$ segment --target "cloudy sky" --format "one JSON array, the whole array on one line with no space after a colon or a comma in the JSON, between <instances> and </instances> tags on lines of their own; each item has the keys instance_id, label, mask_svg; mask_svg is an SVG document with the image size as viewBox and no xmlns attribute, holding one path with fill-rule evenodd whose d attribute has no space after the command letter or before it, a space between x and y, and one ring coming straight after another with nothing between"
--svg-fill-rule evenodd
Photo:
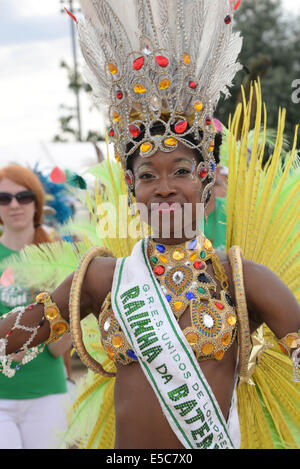
<instances>
[{"instance_id":1,"label":"cloudy sky","mask_svg":"<svg viewBox=\"0 0 300 469\"><path fill-rule=\"evenodd\" d=\"M58 130L58 118L60 113L59 104L73 104L73 96L67 89L66 71L59 66L62 59L72 64L72 58L69 19L66 14L61 14L61 0L0 0L1 19L0 38L0 145L16 144L38 142L49 142ZM93 118L93 127L101 129L102 123L97 113L90 117L87 102L83 102L83 121L86 129ZM300 12L300 0L284 0L286 7L295 10L296 5ZM64 6L68 6L70 0L64 0Z\"/></svg>"}]
</instances>

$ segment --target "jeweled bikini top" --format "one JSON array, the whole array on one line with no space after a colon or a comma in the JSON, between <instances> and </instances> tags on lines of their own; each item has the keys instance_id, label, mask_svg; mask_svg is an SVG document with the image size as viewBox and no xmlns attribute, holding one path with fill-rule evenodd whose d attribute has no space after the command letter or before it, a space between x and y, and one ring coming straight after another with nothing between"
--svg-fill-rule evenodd
<instances>
[{"instance_id":1,"label":"jeweled bikini top","mask_svg":"<svg viewBox=\"0 0 300 469\"><path fill-rule=\"evenodd\" d=\"M237 327L237 315L232 301L228 291L228 281L224 270L212 246L211 242L202 235L195 239L179 245L166 245L158 243L151 239L148 240L147 252L150 264L163 293L178 321L189 306L191 325L183 330L186 339L195 353L198 360L216 359L220 361L235 339ZM113 313L109 294L101 309L99 321L102 343L110 358L123 364L129 364L137 359L118 323ZM221 287L219 298L217 296L217 283L207 271L207 262L211 262L215 276Z\"/></svg>"}]
</instances>

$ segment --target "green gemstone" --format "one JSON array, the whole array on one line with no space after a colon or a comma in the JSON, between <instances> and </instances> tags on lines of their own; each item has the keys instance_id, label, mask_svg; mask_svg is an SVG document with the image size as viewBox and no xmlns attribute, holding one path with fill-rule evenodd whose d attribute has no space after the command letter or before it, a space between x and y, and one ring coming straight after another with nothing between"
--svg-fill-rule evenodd
<instances>
[{"instance_id":1,"label":"green gemstone","mask_svg":"<svg viewBox=\"0 0 300 469\"><path fill-rule=\"evenodd\" d=\"M158 258L153 256L151 259L153 264L156 264L158 262Z\"/></svg>"},{"instance_id":2,"label":"green gemstone","mask_svg":"<svg viewBox=\"0 0 300 469\"><path fill-rule=\"evenodd\" d=\"M125 358L123 354L120 354L119 356L124 362L125 360Z\"/></svg>"},{"instance_id":3,"label":"green gemstone","mask_svg":"<svg viewBox=\"0 0 300 469\"><path fill-rule=\"evenodd\" d=\"M198 288L198 292L200 292L202 294L206 294L206 290L204 288L200 287Z\"/></svg>"},{"instance_id":4,"label":"green gemstone","mask_svg":"<svg viewBox=\"0 0 300 469\"><path fill-rule=\"evenodd\" d=\"M200 256L203 260L206 256L206 252L205 251L201 251Z\"/></svg>"}]
</instances>

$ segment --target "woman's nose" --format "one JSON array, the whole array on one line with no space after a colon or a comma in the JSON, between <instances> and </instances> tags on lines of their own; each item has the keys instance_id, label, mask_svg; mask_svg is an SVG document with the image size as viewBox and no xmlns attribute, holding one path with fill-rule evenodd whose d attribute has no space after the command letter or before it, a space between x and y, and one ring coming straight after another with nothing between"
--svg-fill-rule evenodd
<instances>
[{"instance_id":1,"label":"woman's nose","mask_svg":"<svg viewBox=\"0 0 300 469\"><path fill-rule=\"evenodd\" d=\"M16 198L17 197L13 197L9 205L9 207L15 208L13 207L19 207L19 203Z\"/></svg>"},{"instance_id":2,"label":"woman's nose","mask_svg":"<svg viewBox=\"0 0 300 469\"><path fill-rule=\"evenodd\" d=\"M167 198L168 196L176 194L176 190L173 186L170 180L167 175L164 177L160 177L157 183L155 190L155 195L160 196L164 198Z\"/></svg>"}]
</instances>

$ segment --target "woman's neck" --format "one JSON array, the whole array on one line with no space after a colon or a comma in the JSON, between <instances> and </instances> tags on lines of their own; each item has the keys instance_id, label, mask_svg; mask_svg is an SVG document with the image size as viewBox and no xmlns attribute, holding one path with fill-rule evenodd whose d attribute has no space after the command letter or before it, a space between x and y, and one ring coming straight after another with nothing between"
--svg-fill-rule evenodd
<instances>
[{"instance_id":1,"label":"woman's neck","mask_svg":"<svg viewBox=\"0 0 300 469\"><path fill-rule=\"evenodd\" d=\"M22 250L25 246L33 243L35 234L35 228L30 226L19 232L17 231L12 231L4 227L3 235L0 237L0 241L6 248L18 251Z\"/></svg>"},{"instance_id":2,"label":"woman's neck","mask_svg":"<svg viewBox=\"0 0 300 469\"><path fill-rule=\"evenodd\" d=\"M203 237L203 233L201 232L200 232L195 236L191 237L173 238L167 238L159 237L157 236L152 238L154 242L159 244L166 245L174 246L179 245L193 241L195 239L201 237L199 236Z\"/></svg>"}]
</instances>

